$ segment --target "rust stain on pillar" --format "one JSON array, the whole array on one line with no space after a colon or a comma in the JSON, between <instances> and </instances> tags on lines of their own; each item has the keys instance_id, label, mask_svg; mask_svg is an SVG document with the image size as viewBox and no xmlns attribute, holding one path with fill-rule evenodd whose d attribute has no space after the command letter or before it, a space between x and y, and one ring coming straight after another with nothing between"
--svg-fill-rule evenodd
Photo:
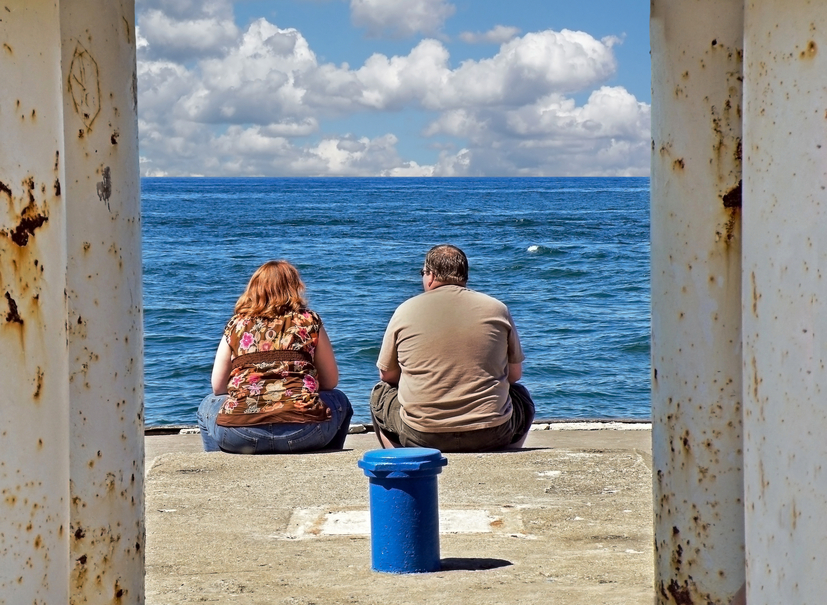
<instances>
[{"instance_id":1,"label":"rust stain on pillar","mask_svg":"<svg viewBox=\"0 0 827 605\"><path fill-rule=\"evenodd\" d=\"M9 310L6 316L6 321L9 323L16 323L22 326L24 322L23 318L19 315L18 307L16 301L14 300L9 292L5 292L5 297L8 304Z\"/></svg>"}]
</instances>

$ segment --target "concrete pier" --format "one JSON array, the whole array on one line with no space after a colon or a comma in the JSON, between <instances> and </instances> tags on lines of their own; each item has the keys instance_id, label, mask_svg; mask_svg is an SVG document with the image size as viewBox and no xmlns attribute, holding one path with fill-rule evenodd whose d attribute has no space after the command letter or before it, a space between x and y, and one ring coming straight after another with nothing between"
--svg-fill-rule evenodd
<instances>
[{"instance_id":1,"label":"concrete pier","mask_svg":"<svg viewBox=\"0 0 827 605\"><path fill-rule=\"evenodd\" d=\"M653 602L653 571L650 432L648 425L627 425L625 430L533 430L523 451L479 454L448 454L449 463L439 478L442 571L399 576L372 571L368 513L368 481L356 464L366 450L378 448L374 434L349 435L345 451L287 456L241 456L201 452L200 435L147 437L147 604L176 605L208 602L258 604L484 604L649 605Z\"/></svg>"}]
</instances>

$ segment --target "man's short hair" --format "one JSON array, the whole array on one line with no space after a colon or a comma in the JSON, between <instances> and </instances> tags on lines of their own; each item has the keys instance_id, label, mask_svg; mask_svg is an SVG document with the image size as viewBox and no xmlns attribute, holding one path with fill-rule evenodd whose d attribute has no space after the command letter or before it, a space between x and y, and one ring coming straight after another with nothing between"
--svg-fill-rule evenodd
<instances>
[{"instance_id":1,"label":"man's short hair","mask_svg":"<svg viewBox=\"0 0 827 605\"><path fill-rule=\"evenodd\" d=\"M468 280L468 261L466 256L462 250L455 246L447 244L441 244L431 248L426 255L425 264L425 270L433 274L436 281L446 283L465 284Z\"/></svg>"}]
</instances>

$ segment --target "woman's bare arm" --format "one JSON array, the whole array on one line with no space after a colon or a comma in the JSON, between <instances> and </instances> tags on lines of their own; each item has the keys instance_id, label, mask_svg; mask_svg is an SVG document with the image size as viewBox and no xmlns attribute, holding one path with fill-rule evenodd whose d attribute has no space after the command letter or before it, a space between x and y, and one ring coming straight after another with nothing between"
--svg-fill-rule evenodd
<instances>
[{"instance_id":1,"label":"woman's bare arm","mask_svg":"<svg viewBox=\"0 0 827 605\"><path fill-rule=\"evenodd\" d=\"M320 390L329 390L333 389L337 386L339 377L337 364L332 345L326 332L323 325L320 330L319 337L315 353L314 362L317 372L317 376Z\"/></svg>"},{"instance_id":2,"label":"woman's bare arm","mask_svg":"<svg viewBox=\"0 0 827 605\"><path fill-rule=\"evenodd\" d=\"M231 350L229 345L224 338L222 338L217 350L212 373L211 380L212 390L215 395L219 395L226 394L231 368Z\"/></svg>"}]
</instances>

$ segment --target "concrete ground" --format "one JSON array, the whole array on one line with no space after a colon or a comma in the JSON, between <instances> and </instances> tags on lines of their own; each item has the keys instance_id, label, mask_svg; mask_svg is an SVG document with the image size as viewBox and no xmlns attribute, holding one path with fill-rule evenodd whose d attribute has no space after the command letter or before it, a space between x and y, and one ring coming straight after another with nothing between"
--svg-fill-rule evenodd
<instances>
[{"instance_id":1,"label":"concrete ground","mask_svg":"<svg viewBox=\"0 0 827 605\"><path fill-rule=\"evenodd\" d=\"M651 469L651 434L648 425L598 425L595 431L576 424L531 432L523 451L485 454L447 454L448 463L439 477L441 571L427 574L395 575L372 571L368 527L368 479L356 464L365 451L378 448L373 433L350 435L343 452L279 456L243 456L201 452L200 435L149 436L145 439L147 456L146 501L147 544L146 602L150 605L205 603L275 604L498 604L507 603L585 605L649 605L654 601Z\"/></svg>"}]
</instances>

